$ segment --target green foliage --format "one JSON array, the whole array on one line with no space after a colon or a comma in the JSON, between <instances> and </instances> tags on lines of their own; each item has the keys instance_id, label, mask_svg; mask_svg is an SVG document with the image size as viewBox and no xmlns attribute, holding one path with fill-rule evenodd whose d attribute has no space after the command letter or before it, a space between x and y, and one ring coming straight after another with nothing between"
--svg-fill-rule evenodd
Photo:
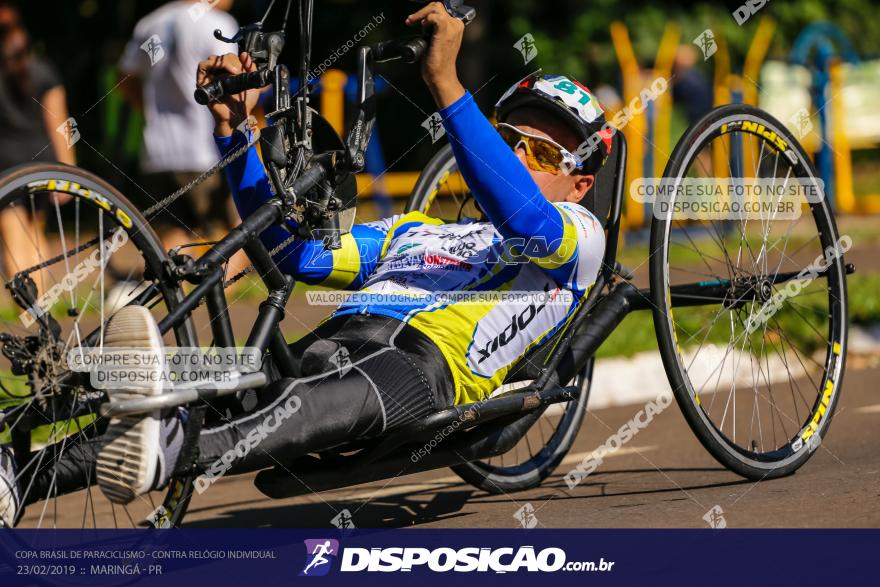
<instances>
[{"instance_id":1,"label":"green foliage","mask_svg":"<svg viewBox=\"0 0 880 587\"><path fill-rule=\"evenodd\" d=\"M857 324L865 324L880 321L880 283L880 274L876 273L857 274L848 277L848 287L850 314L850 321Z\"/></svg>"},{"instance_id":2,"label":"green foliage","mask_svg":"<svg viewBox=\"0 0 880 587\"><path fill-rule=\"evenodd\" d=\"M729 46L734 69L738 69L753 39L760 16L773 17L777 25L769 56L785 59L795 38L809 24L822 20L834 22L848 35L861 55L880 53L880 37L876 33L880 25L880 11L868 0L845 0L837 2L822 0L804 0L796 2L770 2L742 26L738 25L732 13L738 3L668 1L661 3L597 1L587 3L571 1L542 3L518 0L506 3L507 25L511 38L515 39L528 31L535 37L538 48L540 65L549 70L563 71L592 83L596 82L587 78L587 57L592 56L602 74L602 81L613 82L617 75L617 63L610 40L609 27L617 19L627 25L635 53L641 64L647 68L653 65L663 32L667 24L677 25L682 32L681 43L689 43L707 28L723 34Z\"/></svg>"}]
</instances>

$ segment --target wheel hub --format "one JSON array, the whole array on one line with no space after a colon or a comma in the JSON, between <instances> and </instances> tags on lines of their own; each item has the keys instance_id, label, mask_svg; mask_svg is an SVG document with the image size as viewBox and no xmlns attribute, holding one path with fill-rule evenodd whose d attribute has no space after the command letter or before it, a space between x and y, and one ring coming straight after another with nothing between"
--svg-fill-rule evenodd
<instances>
[{"instance_id":1,"label":"wheel hub","mask_svg":"<svg viewBox=\"0 0 880 587\"><path fill-rule=\"evenodd\" d=\"M755 298L763 304L767 302L772 298L773 292L773 288L769 279L764 278L759 281L757 286L755 289Z\"/></svg>"},{"instance_id":2,"label":"wheel hub","mask_svg":"<svg viewBox=\"0 0 880 587\"><path fill-rule=\"evenodd\" d=\"M747 278L739 278L732 281L724 304L727 309L732 309L740 307L749 302L756 302L764 304L771 300L774 292L772 283L769 278L759 277L749 277Z\"/></svg>"}]
</instances>

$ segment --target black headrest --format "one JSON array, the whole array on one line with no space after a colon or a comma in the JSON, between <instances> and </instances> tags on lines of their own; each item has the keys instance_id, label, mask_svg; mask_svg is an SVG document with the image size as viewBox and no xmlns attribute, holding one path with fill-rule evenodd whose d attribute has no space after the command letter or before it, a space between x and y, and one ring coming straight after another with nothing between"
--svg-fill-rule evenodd
<instances>
[{"instance_id":1,"label":"black headrest","mask_svg":"<svg viewBox=\"0 0 880 587\"><path fill-rule=\"evenodd\" d=\"M611 152L604 164L597 173L594 185L581 201L582 205L594 214L602 221L604 227L608 228L610 210L614 197L614 187L620 153L620 140L621 134L616 130L613 136Z\"/></svg>"}]
</instances>

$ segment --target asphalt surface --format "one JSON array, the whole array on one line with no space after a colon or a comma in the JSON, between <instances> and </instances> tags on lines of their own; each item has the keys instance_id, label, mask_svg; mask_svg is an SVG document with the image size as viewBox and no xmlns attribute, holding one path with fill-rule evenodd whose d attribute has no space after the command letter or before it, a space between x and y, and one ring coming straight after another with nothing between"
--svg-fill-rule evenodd
<instances>
[{"instance_id":1,"label":"asphalt surface","mask_svg":"<svg viewBox=\"0 0 880 587\"><path fill-rule=\"evenodd\" d=\"M538 527L708 527L707 515L713 509L716 525L723 516L726 527L880 527L880 394L877 387L880 368L847 369L843 392L831 430L814 456L792 477L755 483L727 471L713 460L692 434L677 407L671 406L572 491L562 477L640 409L638 404L589 412L572 450L554 474L536 489L505 495L489 495L465 483L447 469L283 500L269 500L255 489L249 476L223 479L193 500L184 525L191 527L332 527L332 520L346 509L356 527L519 527L517 512L523 508L533 514Z\"/></svg>"}]
</instances>

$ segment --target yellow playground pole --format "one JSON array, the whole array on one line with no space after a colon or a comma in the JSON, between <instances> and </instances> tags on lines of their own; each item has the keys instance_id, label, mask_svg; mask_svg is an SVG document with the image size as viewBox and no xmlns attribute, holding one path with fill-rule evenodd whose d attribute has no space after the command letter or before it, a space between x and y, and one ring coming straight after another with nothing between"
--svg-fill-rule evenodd
<instances>
[{"instance_id":1,"label":"yellow playground pole","mask_svg":"<svg viewBox=\"0 0 880 587\"><path fill-rule=\"evenodd\" d=\"M321 76L322 92L321 90L320 108L321 114L331 125L340 137L344 131L344 113L345 103L344 88L348 78L347 74L337 69L329 69Z\"/></svg>"},{"instance_id":2,"label":"yellow playground pole","mask_svg":"<svg viewBox=\"0 0 880 587\"><path fill-rule=\"evenodd\" d=\"M831 141L834 160L835 188L835 202L840 213L855 213L856 203L853 188L851 150L846 132L845 115L845 110L842 93L843 88L842 71L842 63L837 59L829 66L830 82L829 88L830 94L830 114Z\"/></svg>"},{"instance_id":3,"label":"yellow playground pole","mask_svg":"<svg viewBox=\"0 0 880 587\"><path fill-rule=\"evenodd\" d=\"M622 130L627 140L628 152L626 174L629 181L652 173L656 177L661 177L671 151L671 123L672 105L671 92L667 91L657 97L653 104L654 112L652 140L649 145L647 138L649 134L648 115L644 112L631 118ZM623 76L623 103L628 106L652 80L661 77L669 81L672 75L672 68L681 35L679 27L673 23L666 24L650 79L643 76L633 49L626 25L616 20L611 26L611 37ZM627 198L622 223L624 227L641 227L645 222L645 206ZM647 148L653 150L653 169L644 169L644 159Z\"/></svg>"},{"instance_id":4,"label":"yellow playground pole","mask_svg":"<svg viewBox=\"0 0 880 587\"><path fill-rule=\"evenodd\" d=\"M626 107L634 97L638 96L642 83L640 69L631 44L627 28L622 22L614 21L610 28L612 40L622 73L623 81L623 102ZM628 153L625 173L628 181L643 176L644 144L646 132L646 123L644 115L634 117L622 130L627 141ZM644 220L644 207L625 195L622 227L637 227L642 225ZM629 183L625 181L625 193L629 192Z\"/></svg>"},{"instance_id":5,"label":"yellow playground pole","mask_svg":"<svg viewBox=\"0 0 880 587\"><path fill-rule=\"evenodd\" d=\"M769 49L776 26L775 21L770 17L765 15L760 18L758 28L747 52L743 67L744 86L743 91L743 99L744 103L757 106L759 97L759 81L761 68Z\"/></svg>"},{"instance_id":6,"label":"yellow playground pole","mask_svg":"<svg viewBox=\"0 0 880 587\"><path fill-rule=\"evenodd\" d=\"M717 48L714 58L714 74L713 78L714 92L713 102L715 107L731 103L732 99L730 88L731 77L730 66L730 57L725 37L719 27L715 27L719 32L714 36ZM729 137L725 136L720 139L712 142L712 172L717 178L728 166L727 159L729 151Z\"/></svg>"},{"instance_id":7,"label":"yellow playground pole","mask_svg":"<svg viewBox=\"0 0 880 587\"><path fill-rule=\"evenodd\" d=\"M757 107L759 99L759 81L761 68L769 49L776 26L774 20L770 17L765 15L760 18L757 30L749 47L744 61L742 79L741 78L743 102ZM759 141L743 140L744 173L745 177L756 177L758 172L755 168L759 154Z\"/></svg>"},{"instance_id":8,"label":"yellow playground pole","mask_svg":"<svg viewBox=\"0 0 880 587\"><path fill-rule=\"evenodd\" d=\"M655 99L654 140L654 167L655 177L661 177L671 152L671 132L672 100L671 88ZM671 83L672 69L681 35L679 27L672 23L667 23L663 34L655 63L654 72L656 77L662 77Z\"/></svg>"},{"instance_id":9,"label":"yellow playground pole","mask_svg":"<svg viewBox=\"0 0 880 587\"><path fill-rule=\"evenodd\" d=\"M731 103L731 96L729 88L727 84L730 73L730 57L726 41L726 38L720 28L716 27L720 31L714 35L717 48L716 52L713 57L714 67L713 86L714 84L714 107Z\"/></svg>"}]
</instances>

